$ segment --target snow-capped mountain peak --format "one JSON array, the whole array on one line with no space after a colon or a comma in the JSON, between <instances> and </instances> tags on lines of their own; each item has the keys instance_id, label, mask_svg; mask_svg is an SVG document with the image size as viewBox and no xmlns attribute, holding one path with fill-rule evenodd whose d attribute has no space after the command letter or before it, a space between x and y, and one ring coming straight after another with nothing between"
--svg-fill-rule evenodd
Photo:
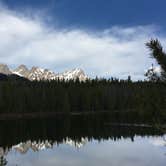
<instances>
[{"instance_id":1,"label":"snow-capped mountain peak","mask_svg":"<svg viewBox=\"0 0 166 166\"><path fill-rule=\"evenodd\" d=\"M80 81L84 81L88 78L85 74L83 70L79 68L74 68L76 69L69 70L62 73L58 74L58 78L61 79L67 80L76 79L78 78Z\"/></svg>"},{"instance_id":2,"label":"snow-capped mountain peak","mask_svg":"<svg viewBox=\"0 0 166 166\"><path fill-rule=\"evenodd\" d=\"M52 80L56 79L56 74L54 72L47 69L43 69L38 67L32 67L30 71L30 73L28 77L28 79L33 80Z\"/></svg>"}]
</instances>

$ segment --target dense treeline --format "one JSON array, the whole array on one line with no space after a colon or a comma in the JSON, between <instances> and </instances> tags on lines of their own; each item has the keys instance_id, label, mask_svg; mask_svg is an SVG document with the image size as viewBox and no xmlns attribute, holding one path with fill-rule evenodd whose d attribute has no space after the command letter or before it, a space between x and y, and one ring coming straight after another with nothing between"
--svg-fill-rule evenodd
<instances>
[{"instance_id":1,"label":"dense treeline","mask_svg":"<svg viewBox=\"0 0 166 166\"><path fill-rule=\"evenodd\" d=\"M21 113L30 112L67 112L65 113L74 112L91 112L108 111L112 112L116 111L123 112L132 111L136 112L145 116L162 116L166 114L166 84L163 82L132 82L129 80L120 80L114 79L108 80L104 79L100 80L96 79L94 80L87 80L86 82L74 81L39 81L41 82L35 81L32 82L28 81L0 81L0 113L13 113L17 112Z\"/></svg>"}]
</instances>

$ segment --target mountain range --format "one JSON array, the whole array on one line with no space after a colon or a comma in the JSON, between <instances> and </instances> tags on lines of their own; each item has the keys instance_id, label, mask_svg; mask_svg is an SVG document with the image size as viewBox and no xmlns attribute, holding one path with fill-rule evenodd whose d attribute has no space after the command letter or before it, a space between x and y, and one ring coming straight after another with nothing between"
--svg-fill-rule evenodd
<instances>
[{"instance_id":1,"label":"mountain range","mask_svg":"<svg viewBox=\"0 0 166 166\"><path fill-rule=\"evenodd\" d=\"M5 64L0 64L0 73L4 75L14 75L25 78L32 81L35 80L57 80L55 79L64 80L74 80L78 78L81 81L85 81L88 77L81 68L77 68L63 72L64 73L55 73L55 72L48 69L45 69L37 67L33 67L30 69L27 68L27 66L23 65L18 66L16 69L12 70Z\"/></svg>"}]
</instances>

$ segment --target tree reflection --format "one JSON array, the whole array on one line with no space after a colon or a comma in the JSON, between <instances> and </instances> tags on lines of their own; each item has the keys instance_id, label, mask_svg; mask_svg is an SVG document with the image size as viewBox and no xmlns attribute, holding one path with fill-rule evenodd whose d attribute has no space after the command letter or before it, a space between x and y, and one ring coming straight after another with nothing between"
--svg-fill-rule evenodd
<instances>
[{"instance_id":1,"label":"tree reflection","mask_svg":"<svg viewBox=\"0 0 166 166\"><path fill-rule=\"evenodd\" d=\"M7 161L5 157L3 156L1 156L0 159L0 166L6 166L7 165Z\"/></svg>"},{"instance_id":2,"label":"tree reflection","mask_svg":"<svg viewBox=\"0 0 166 166\"><path fill-rule=\"evenodd\" d=\"M61 117L61 116L54 118L50 119L34 119L28 120L6 121L0 121L0 129L1 133L0 142L0 147L3 147L4 149L9 148L22 142L22 144L28 141L30 145L34 143L35 144L40 147L45 146L44 142L46 142L48 146L52 146L53 143L58 145L59 144L64 143L64 141L68 142L73 141L73 145L78 145L84 140L90 141L94 139L99 141L102 140L106 140L110 139L115 141L121 139L130 138L133 142L135 135L146 136L160 135L164 135L163 131L148 127L120 126L115 126L107 125L107 122L114 122L118 119L114 119L110 116L106 115L96 115L94 116L71 116ZM124 122L121 118L122 122ZM34 149L36 148L34 145Z\"/></svg>"}]
</instances>

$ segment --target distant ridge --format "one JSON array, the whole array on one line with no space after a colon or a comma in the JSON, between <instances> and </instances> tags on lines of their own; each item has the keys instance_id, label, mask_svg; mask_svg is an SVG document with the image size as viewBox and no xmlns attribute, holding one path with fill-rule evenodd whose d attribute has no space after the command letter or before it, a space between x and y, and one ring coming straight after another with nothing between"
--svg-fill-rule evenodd
<instances>
[{"instance_id":1,"label":"distant ridge","mask_svg":"<svg viewBox=\"0 0 166 166\"><path fill-rule=\"evenodd\" d=\"M73 70L68 70L62 73L56 73L48 69L45 69L33 66L31 69L29 69L24 65L23 64L17 67L17 68L13 70L9 69L9 67L5 64L0 64L0 73L6 75L16 75L20 77L23 77L27 79L32 81L35 80L58 80L56 79L62 80L66 80L64 81L70 80L74 80L79 79L81 81L85 81L88 77L84 72L82 69L78 68L72 69Z\"/></svg>"}]
</instances>

